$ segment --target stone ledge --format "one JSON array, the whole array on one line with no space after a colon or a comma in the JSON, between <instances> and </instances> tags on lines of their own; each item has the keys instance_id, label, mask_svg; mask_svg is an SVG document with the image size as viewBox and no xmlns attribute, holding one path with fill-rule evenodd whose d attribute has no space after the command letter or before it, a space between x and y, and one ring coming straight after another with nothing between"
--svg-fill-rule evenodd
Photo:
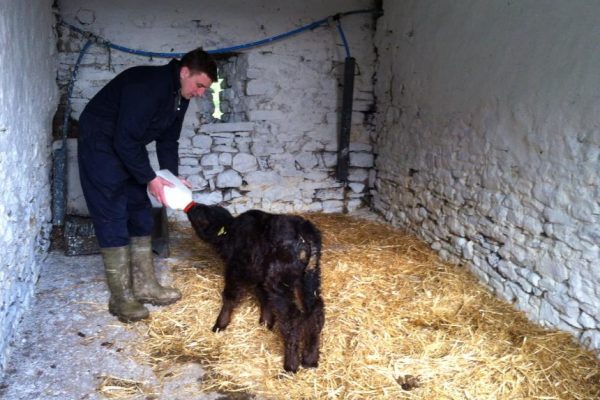
<instances>
[{"instance_id":1,"label":"stone ledge","mask_svg":"<svg viewBox=\"0 0 600 400\"><path fill-rule=\"evenodd\" d=\"M229 122L226 123L205 124L201 126L199 131L203 133L229 132L237 132L252 131L254 128L254 123L250 122Z\"/></svg>"}]
</instances>

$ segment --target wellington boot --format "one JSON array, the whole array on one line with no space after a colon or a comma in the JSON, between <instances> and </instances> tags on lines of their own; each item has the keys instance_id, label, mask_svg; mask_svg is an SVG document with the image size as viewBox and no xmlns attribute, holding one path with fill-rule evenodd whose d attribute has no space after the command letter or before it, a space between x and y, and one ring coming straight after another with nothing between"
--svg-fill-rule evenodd
<instances>
[{"instance_id":1,"label":"wellington boot","mask_svg":"<svg viewBox=\"0 0 600 400\"><path fill-rule=\"evenodd\" d=\"M131 287L130 258L129 246L122 247L102 248L101 251L103 258L107 282L110 292L109 309L110 313L116 316L123 322L130 322L140 320L148 317L149 313L148 309L135 299Z\"/></svg>"},{"instance_id":2,"label":"wellington boot","mask_svg":"<svg viewBox=\"0 0 600 400\"><path fill-rule=\"evenodd\" d=\"M146 236L142 237L130 237L131 261L133 284L133 293L136 299L143 303L150 303L154 305L166 305L171 304L177 301L181 298L181 292L177 289L164 287L159 284L156 277L153 261L153 255L151 245L151 236Z\"/></svg>"}]
</instances>

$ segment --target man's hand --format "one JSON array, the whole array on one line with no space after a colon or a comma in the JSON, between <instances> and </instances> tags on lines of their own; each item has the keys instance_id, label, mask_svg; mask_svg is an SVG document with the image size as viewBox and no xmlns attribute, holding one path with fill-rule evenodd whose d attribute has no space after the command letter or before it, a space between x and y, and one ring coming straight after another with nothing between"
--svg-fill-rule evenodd
<instances>
[{"instance_id":1,"label":"man's hand","mask_svg":"<svg viewBox=\"0 0 600 400\"><path fill-rule=\"evenodd\" d=\"M162 205L168 206L166 202L166 198L164 192L164 186L172 187L176 186L163 178L157 176L148 183L148 192L156 198Z\"/></svg>"},{"instance_id":2,"label":"man's hand","mask_svg":"<svg viewBox=\"0 0 600 400\"><path fill-rule=\"evenodd\" d=\"M178 178L184 185L190 189L192 188L192 184L184 178L180 176L178 176Z\"/></svg>"}]
</instances>

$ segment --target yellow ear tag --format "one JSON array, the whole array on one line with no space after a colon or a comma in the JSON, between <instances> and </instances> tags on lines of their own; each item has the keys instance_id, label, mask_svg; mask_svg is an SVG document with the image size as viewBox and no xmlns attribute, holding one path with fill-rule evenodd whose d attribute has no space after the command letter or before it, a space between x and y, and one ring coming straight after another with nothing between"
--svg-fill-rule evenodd
<instances>
[{"instance_id":1,"label":"yellow ear tag","mask_svg":"<svg viewBox=\"0 0 600 400\"><path fill-rule=\"evenodd\" d=\"M219 231L218 230L217 236L221 236L227 233L226 232L226 231L224 226L222 226Z\"/></svg>"}]
</instances>

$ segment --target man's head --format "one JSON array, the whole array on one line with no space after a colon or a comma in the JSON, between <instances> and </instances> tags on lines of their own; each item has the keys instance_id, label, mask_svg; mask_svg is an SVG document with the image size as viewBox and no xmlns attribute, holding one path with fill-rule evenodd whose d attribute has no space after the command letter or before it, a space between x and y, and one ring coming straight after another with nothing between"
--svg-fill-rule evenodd
<instances>
[{"instance_id":1,"label":"man's head","mask_svg":"<svg viewBox=\"0 0 600 400\"><path fill-rule=\"evenodd\" d=\"M190 99L197 96L202 96L212 83L217 80L217 65L213 58L206 52L200 48L198 48L185 54L182 58L180 64L180 72L181 94L183 98Z\"/></svg>"}]
</instances>

